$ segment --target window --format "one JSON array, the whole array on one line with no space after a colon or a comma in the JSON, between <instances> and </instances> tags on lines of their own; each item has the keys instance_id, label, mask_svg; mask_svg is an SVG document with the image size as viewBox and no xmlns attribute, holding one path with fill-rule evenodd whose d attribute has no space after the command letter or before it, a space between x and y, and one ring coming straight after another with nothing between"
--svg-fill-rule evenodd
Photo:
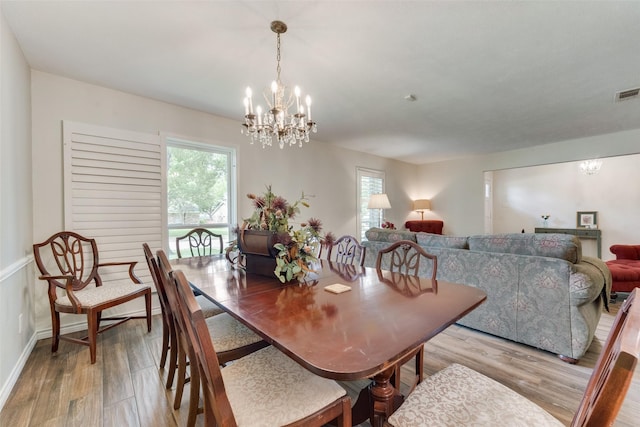
<instances>
[{"instance_id":1,"label":"window","mask_svg":"<svg viewBox=\"0 0 640 427\"><path fill-rule=\"evenodd\" d=\"M235 150L229 148L202 144L180 140L173 138L167 138L167 212L169 257L176 257L176 237L183 235L188 231L196 227L201 227L222 235L225 246L228 242L231 229L231 220L236 217L235 212L236 201L235 194ZM184 241L185 251L189 243Z\"/></svg>"},{"instance_id":2,"label":"window","mask_svg":"<svg viewBox=\"0 0 640 427\"><path fill-rule=\"evenodd\" d=\"M372 194L384 193L385 185L385 179L384 172L375 170L361 168L357 168L357 198L357 221L359 234L358 238L362 241L365 237L365 233L369 228L381 226L381 219L378 211L369 209L367 207L369 199Z\"/></svg>"}]
</instances>

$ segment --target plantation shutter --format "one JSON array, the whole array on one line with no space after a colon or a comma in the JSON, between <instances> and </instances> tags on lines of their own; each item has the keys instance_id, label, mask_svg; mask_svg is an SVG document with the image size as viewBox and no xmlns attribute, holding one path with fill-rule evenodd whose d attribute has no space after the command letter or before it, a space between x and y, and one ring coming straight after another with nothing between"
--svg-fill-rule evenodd
<instances>
[{"instance_id":1,"label":"plantation shutter","mask_svg":"<svg viewBox=\"0 0 640 427\"><path fill-rule=\"evenodd\" d=\"M360 234L359 238L361 241L365 239L365 233L369 228L381 226L380 221L380 216L378 210L372 210L367 208L368 202L372 194L379 194L384 192L384 172L375 170L361 168L357 168L358 196L358 230Z\"/></svg>"},{"instance_id":2,"label":"plantation shutter","mask_svg":"<svg viewBox=\"0 0 640 427\"><path fill-rule=\"evenodd\" d=\"M64 163L64 205L65 229L97 240L101 263L112 261L139 261L135 269L136 275L146 283L152 283L143 253L142 243L147 242L153 251L163 247L165 230L164 185L165 178L163 153L161 138L157 135L120 130L73 122L63 121ZM123 279L127 276L126 271L119 272L102 278L106 281Z\"/></svg>"}]
</instances>

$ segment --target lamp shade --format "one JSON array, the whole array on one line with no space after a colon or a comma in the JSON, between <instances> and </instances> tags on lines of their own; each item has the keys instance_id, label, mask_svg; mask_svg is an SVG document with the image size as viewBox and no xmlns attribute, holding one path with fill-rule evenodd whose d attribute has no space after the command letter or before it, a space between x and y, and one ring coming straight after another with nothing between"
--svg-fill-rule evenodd
<instances>
[{"instance_id":1,"label":"lamp shade","mask_svg":"<svg viewBox=\"0 0 640 427\"><path fill-rule=\"evenodd\" d=\"M386 194L382 193L383 194L371 194L367 207L369 209L390 209L391 207L389 200Z\"/></svg>"},{"instance_id":2,"label":"lamp shade","mask_svg":"<svg viewBox=\"0 0 640 427\"><path fill-rule=\"evenodd\" d=\"M431 204L429 199L418 199L413 202L413 210L417 211L426 210L430 210L431 208Z\"/></svg>"}]
</instances>

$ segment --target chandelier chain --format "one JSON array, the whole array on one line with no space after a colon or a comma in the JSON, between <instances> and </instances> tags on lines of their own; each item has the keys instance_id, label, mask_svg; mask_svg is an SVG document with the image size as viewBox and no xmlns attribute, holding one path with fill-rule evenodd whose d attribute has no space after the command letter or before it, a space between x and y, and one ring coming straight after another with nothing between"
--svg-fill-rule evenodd
<instances>
[{"instance_id":1,"label":"chandelier chain","mask_svg":"<svg viewBox=\"0 0 640 427\"><path fill-rule=\"evenodd\" d=\"M281 73L281 69L280 62L281 58L280 37L280 33L277 33L277 54L276 58L277 62L277 69L276 67L277 73L277 80L276 80L279 86L281 83L280 75Z\"/></svg>"}]
</instances>

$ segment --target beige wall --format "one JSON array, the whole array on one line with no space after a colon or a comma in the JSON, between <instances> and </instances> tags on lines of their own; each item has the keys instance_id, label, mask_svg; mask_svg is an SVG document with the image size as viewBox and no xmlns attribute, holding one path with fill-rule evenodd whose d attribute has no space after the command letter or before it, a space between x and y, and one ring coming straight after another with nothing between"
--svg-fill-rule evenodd
<instances>
[{"instance_id":1,"label":"beige wall","mask_svg":"<svg viewBox=\"0 0 640 427\"><path fill-rule=\"evenodd\" d=\"M31 166L30 69L14 37L6 23L4 15L0 13L0 195L0 389L0 408L4 404L13 383L19 374L35 342L34 334L33 289L33 260L31 256L32 232ZM18 318L22 315L22 330L20 331Z\"/></svg>"},{"instance_id":2,"label":"beige wall","mask_svg":"<svg viewBox=\"0 0 640 427\"><path fill-rule=\"evenodd\" d=\"M241 218L251 213L250 201L243 195L262 192L267 184L271 184L275 192L291 200L296 199L303 192L316 196L310 200L311 207L302 212L303 218L316 217L323 221L324 229L339 235L356 233L356 166L385 170L387 177L387 191L394 209L387 212L388 219L401 223L410 213L410 197L417 191L414 177L418 168L413 165L356 152L313 141L303 148L266 149L250 144L240 132L240 118L242 111L238 109L238 118L232 120L145 98L33 70L32 75L33 129L33 150L40 154L33 159L34 241L41 241L64 227L63 200L62 121L66 120L140 132L155 133L161 132L183 137L238 148L238 213ZM41 332L50 328L49 311L44 289L39 289L36 299L36 329ZM319 132L330 124L319 123ZM63 318L63 325L73 321ZM133 302L129 308L136 306Z\"/></svg>"},{"instance_id":3,"label":"beige wall","mask_svg":"<svg viewBox=\"0 0 640 427\"><path fill-rule=\"evenodd\" d=\"M493 202L494 212L494 233L518 232L523 228L528 232L533 232L534 228L542 226L541 214L549 214L549 227L560 228L576 228L577 211L597 211L598 227L602 234L602 258L606 260L616 258L608 249L613 244L637 244L640 240L640 229L636 226L640 221L640 193L635 183L640 182L640 154L609 157L602 160L602 167L599 173L587 176L579 171L579 162L568 162L537 166L505 169L493 172L494 180ZM583 239L583 254L597 257L597 248L594 240Z\"/></svg>"},{"instance_id":4,"label":"beige wall","mask_svg":"<svg viewBox=\"0 0 640 427\"><path fill-rule=\"evenodd\" d=\"M640 129L598 136L565 141L531 148L424 165L420 167L419 180L425 193L432 198L432 215L442 218L445 223L445 234L484 234L484 187L483 174L487 171L588 159L597 157L602 158L624 154L634 154L640 152ZM636 206L628 215L627 219L637 216L640 206ZM580 210L581 201L576 200L574 212ZM605 195L607 191L599 188L599 195ZM629 187L632 192L635 187L632 183ZM571 194L561 196L570 198ZM603 256L606 249L603 244Z\"/></svg>"}]
</instances>

